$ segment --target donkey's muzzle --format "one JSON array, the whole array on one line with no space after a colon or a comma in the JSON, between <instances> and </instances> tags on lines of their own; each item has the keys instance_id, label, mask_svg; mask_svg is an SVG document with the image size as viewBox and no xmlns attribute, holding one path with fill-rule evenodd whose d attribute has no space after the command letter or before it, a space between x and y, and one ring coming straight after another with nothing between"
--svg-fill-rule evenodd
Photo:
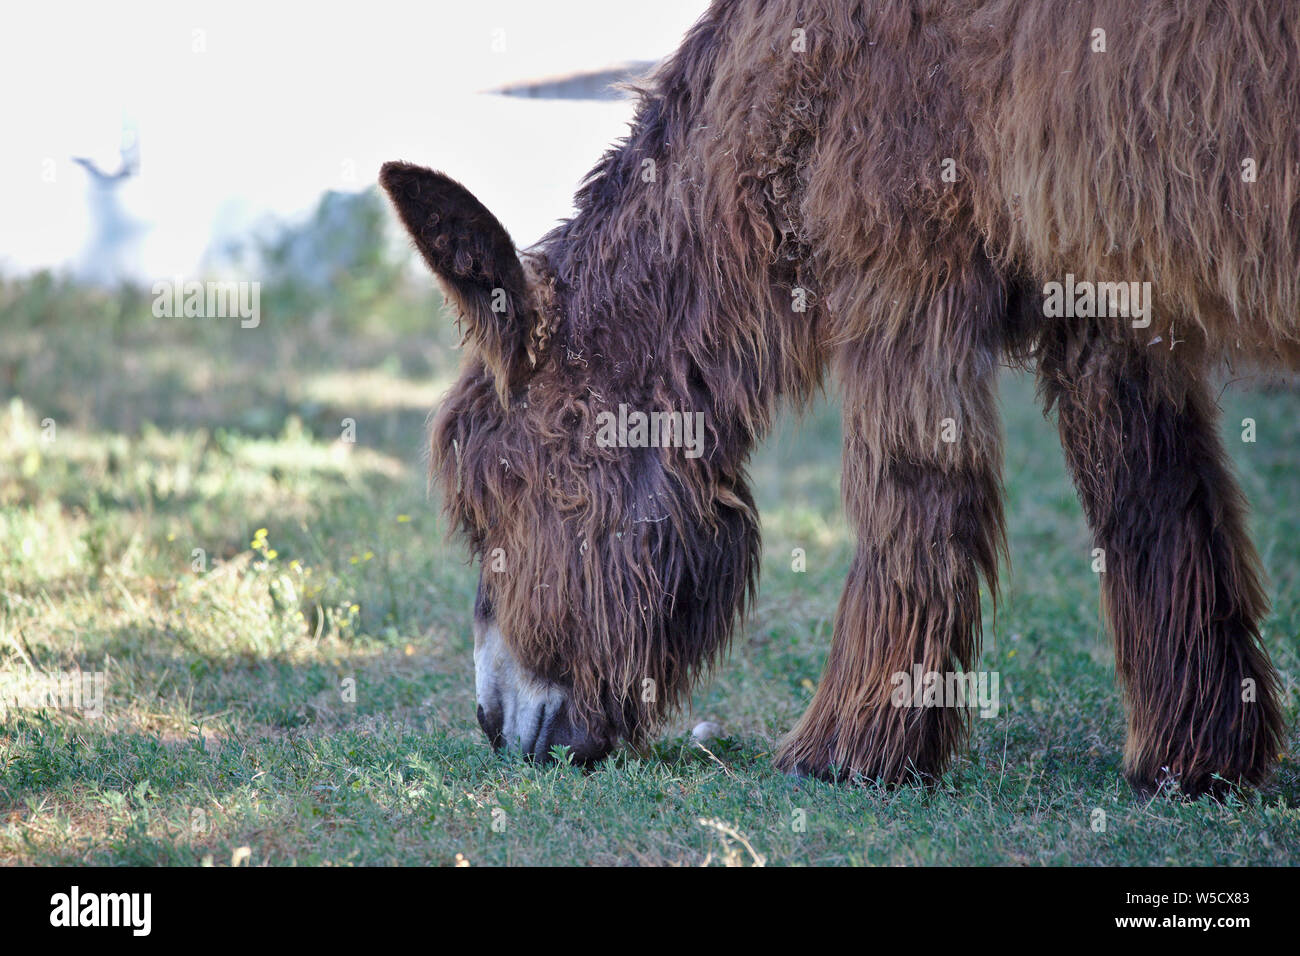
<instances>
[{"instance_id":1,"label":"donkey's muzzle","mask_svg":"<svg viewBox=\"0 0 1300 956\"><path fill-rule=\"evenodd\" d=\"M533 674L518 664L497 627L491 622L476 622L474 656L478 723L495 750L519 753L538 763L551 761L553 747L566 747L574 763L589 766L608 754L615 742L609 734L586 728L573 719L567 689Z\"/></svg>"},{"instance_id":2,"label":"donkey's muzzle","mask_svg":"<svg viewBox=\"0 0 1300 956\"><path fill-rule=\"evenodd\" d=\"M523 753L530 761L540 764L551 762L554 758L553 748L564 747L574 763L583 766L591 766L605 757L612 748L613 742L605 735L589 733L575 725L563 709L537 714L534 734L525 723L517 733L506 733L502 710L487 711L480 703L477 707L477 719L489 742L497 752Z\"/></svg>"}]
</instances>

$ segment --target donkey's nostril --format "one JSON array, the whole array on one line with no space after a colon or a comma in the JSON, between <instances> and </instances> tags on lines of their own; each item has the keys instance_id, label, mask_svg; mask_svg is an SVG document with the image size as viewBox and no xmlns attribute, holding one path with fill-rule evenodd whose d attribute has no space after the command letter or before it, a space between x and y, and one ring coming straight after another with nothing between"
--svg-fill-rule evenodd
<instances>
[{"instance_id":1,"label":"donkey's nostril","mask_svg":"<svg viewBox=\"0 0 1300 956\"><path fill-rule=\"evenodd\" d=\"M505 742L502 731L504 721L499 709L490 716L485 710L482 704L478 704L476 711L477 721L485 734L494 750L499 750L504 746Z\"/></svg>"},{"instance_id":2,"label":"donkey's nostril","mask_svg":"<svg viewBox=\"0 0 1300 956\"><path fill-rule=\"evenodd\" d=\"M561 708L555 707L548 708L544 706L539 715L539 724L535 739L529 752L531 758L538 763L546 763L551 759L550 750L552 739Z\"/></svg>"}]
</instances>

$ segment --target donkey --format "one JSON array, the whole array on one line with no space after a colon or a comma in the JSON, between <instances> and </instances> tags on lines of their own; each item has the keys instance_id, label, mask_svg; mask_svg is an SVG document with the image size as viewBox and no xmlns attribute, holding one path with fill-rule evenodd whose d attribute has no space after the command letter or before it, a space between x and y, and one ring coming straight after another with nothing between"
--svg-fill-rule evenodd
<instances>
[{"instance_id":1,"label":"donkey","mask_svg":"<svg viewBox=\"0 0 1300 956\"><path fill-rule=\"evenodd\" d=\"M1005 552L995 380L1002 363L1033 365L1106 568L1102 586L1128 718L1124 775L1141 792L1171 786L1188 795L1266 780L1285 736L1277 677L1258 635L1267 604L1242 498L1220 441L1211 376L1223 362L1300 368L1300 9L1263 0L1188 0L1174 8L1154 0L916 0L884 4L831 0L717 0L642 89L630 132L579 185L573 216L525 251L475 197L446 175L400 161L384 165L379 182L464 323L463 371L431 423L431 471L453 522L483 563L474 611L477 718L492 743L543 759L559 744L584 764L646 737L726 646L755 593L760 531L745 464L781 406L806 403L832 374L843 399L843 501L857 539L822 679L803 717L778 749L776 765L793 773L894 782L937 779L969 728L963 707L895 707L896 673L968 671L980 650L980 579L993 590ZM671 443L622 448L599 437L618 408L704 414L703 453L691 458ZM1138 293L1125 310L1119 284Z\"/></svg>"}]
</instances>

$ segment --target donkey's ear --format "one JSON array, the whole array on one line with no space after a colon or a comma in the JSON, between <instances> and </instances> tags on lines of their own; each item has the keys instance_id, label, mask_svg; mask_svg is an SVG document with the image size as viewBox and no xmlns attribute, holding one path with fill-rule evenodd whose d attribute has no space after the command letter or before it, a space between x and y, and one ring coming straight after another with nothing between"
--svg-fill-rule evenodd
<instances>
[{"instance_id":1,"label":"donkey's ear","mask_svg":"<svg viewBox=\"0 0 1300 956\"><path fill-rule=\"evenodd\" d=\"M468 337L477 345L504 398L511 382L533 362L527 347L535 320L525 273L510 236L493 214L463 186L437 171L401 162L388 162L382 167L379 179L420 252L466 323Z\"/></svg>"}]
</instances>

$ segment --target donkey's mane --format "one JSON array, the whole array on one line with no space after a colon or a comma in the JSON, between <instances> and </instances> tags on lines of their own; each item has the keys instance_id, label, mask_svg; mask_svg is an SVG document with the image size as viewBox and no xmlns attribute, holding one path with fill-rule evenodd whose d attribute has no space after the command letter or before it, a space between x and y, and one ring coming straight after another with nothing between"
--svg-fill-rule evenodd
<instances>
[{"instance_id":1,"label":"donkey's mane","mask_svg":"<svg viewBox=\"0 0 1300 956\"><path fill-rule=\"evenodd\" d=\"M609 364L607 383L616 391L658 381L669 404L705 410L711 430L711 459L728 470L737 469L754 440L766 430L779 397L803 400L821 383L821 366L811 333L817 316L810 314L801 332L769 318L789 311L799 261L778 228L763 182L751 182L746 195L738 195L735 158L722 154L720 136L709 128L721 75L735 71L735 53L724 36L732 2L716 4L689 32L681 47L643 82L632 87L639 98L629 135L603 156L581 183L575 197L576 213L537 243L566 305L560 339L571 351ZM770 178L793 176L794 155L774 157Z\"/></svg>"}]
</instances>

